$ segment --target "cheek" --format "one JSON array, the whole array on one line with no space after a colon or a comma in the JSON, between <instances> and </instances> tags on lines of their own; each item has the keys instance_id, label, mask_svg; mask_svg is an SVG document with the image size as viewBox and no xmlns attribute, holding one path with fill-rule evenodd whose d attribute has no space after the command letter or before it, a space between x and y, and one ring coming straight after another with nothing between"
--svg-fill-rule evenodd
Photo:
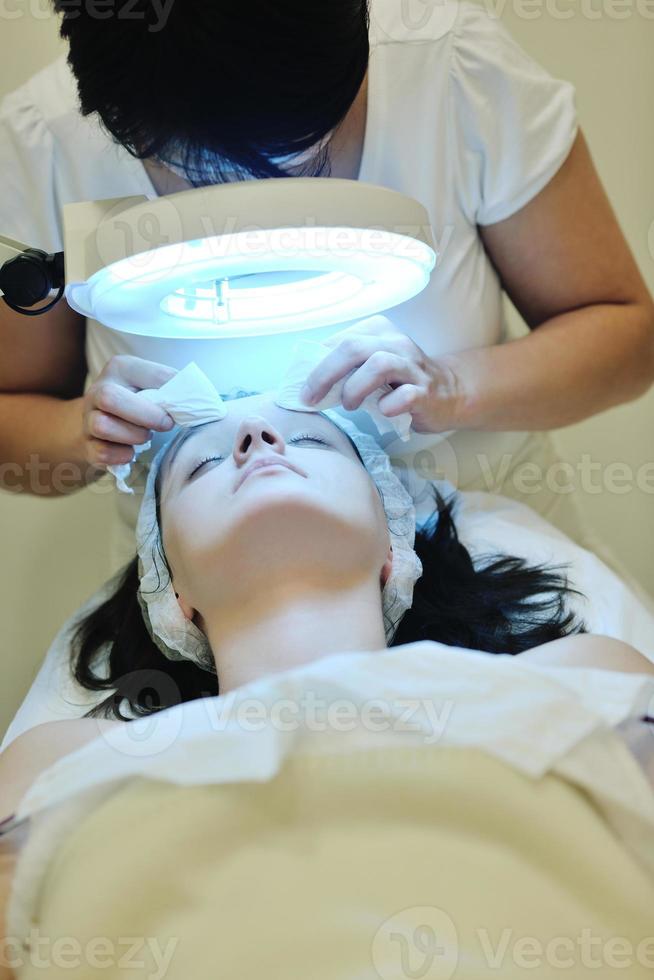
<instances>
[{"instance_id":1,"label":"cheek","mask_svg":"<svg viewBox=\"0 0 654 980\"><path fill-rule=\"evenodd\" d=\"M368 474L361 479L361 485L357 488L360 499L365 502L365 505L369 513L371 513L376 521L386 527L386 516L385 511L378 489L372 478Z\"/></svg>"},{"instance_id":2,"label":"cheek","mask_svg":"<svg viewBox=\"0 0 654 980\"><path fill-rule=\"evenodd\" d=\"M210 542L214 540L219 531L220 506L210 507L205 495L195 494L184 494L183 498L167 509L162 528L162 542L168 563L176 582L182 588L188 589L202 568L202 556Z\"/></svg>"},{"instance_id":3,"label":"cheek","mask_svg":"<svg viewBox=\"0 0 654 980\"><path fill-rule=\"evenodd\" d=\"M188 586L185 573L187 562L183 547L180 548L180 538L178 529L174 521L167 520L163 525L161 531L161 543L171 575L177 591L185 590Z\"/></svg>"},{"instance_id":4,"label":"cheek","mask_svg":"<svg viewBox=\"0 0 654 980\"><path fill-rule=\"evenodd\" d=\"M360 462L348 461L343 460L342 465L338 467L330 467L324 474L325 482L331 499L344 511L348 511L353 515L359 515L363 524L375 524L386 529L387 525L385 511L376 484Z\"/></svg>"},{"instance_id":5,"label":"cheek","mask_svg":"<svg viewBox=\"0 0 654 980\"><path fill-rule=\"evenodd\" d=\"M384 504L376 486L370 477L368 484L368 493L367 502L368 522L372 529L373 533L380 544L380 553L385 557L390 541L390 530Z\"/></svg>"},{"instance_id":6,"label":"cheek","mask_svg":"<svg viewBox=\"0 0 654 980\"><path fill-rule=\"evenodd\" d=\"M357 522L382 540L388 535L388 525L384 507L375 483L365 472L361 473L357 472L356 476L340 486L339 491L344 507L348 509Z\"/></svg>"}]
</instances>

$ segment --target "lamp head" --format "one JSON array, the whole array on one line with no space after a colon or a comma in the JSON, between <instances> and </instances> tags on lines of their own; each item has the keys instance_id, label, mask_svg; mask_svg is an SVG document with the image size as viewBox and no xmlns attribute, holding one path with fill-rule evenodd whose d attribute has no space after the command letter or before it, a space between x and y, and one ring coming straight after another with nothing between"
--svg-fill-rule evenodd
<instances>
[{"instance_id":1,"label":"lamp head","mask_svg":"<svg viewBox=\"0 0 654 980\"><path fill-rule=\"evenodd\" d=\"M349 180L291 178L245 181L199 188L151 200L131 198L64 206L67 301L73 309L115 330L144 336L175 339L238 338L303 331L369 317L411 299L426 286L437 259L428 214L418 202L388 189Z\"/></svg>"}]
</instances>

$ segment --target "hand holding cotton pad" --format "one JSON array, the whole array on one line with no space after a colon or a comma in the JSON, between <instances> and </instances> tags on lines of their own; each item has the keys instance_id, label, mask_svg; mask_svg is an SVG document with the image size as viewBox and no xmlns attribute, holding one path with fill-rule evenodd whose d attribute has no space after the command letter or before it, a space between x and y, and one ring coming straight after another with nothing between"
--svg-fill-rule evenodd
<instances>
[{"instance_id":1,"label":"hand holding cotton pad","mask_svg":"<svg viewBox=\"0 0 654 980\"><path fill-rule=\"evenodd\" d=\"M178 426L189 427L223 419L227 414L227 406L209 379L194 362L191 362L170 380L157 389L144 389L137 394L159 405L168 412ZM131 471L131 463L108 467L109 471L115 476L118 488L121 492L132 494L133 490L125 483ZM150 448L151 442L135 447L135 457Z\"/></svg>"},{"instance_id":2,"label":"hand holding cotton pad","mask_svg":"<svg viewBox=\"0 0 654 980\"><path fill-rule=\"evenodd\" d=\"M354 370L332 386L327 395L314 405L308 406L303 402L300 393L307 379L316 366L331 352L332 348L315 341L301 340L294 347L292 361L278 389L274 402L280 407L296 411L307 411L319 412L341 405L344 385L354 372ZM392 418L385 417L378 407L378 403L383 396L393 390L389 384L384 384L362 401L360 408L369 414L381 435L394 431L404 443L409 440L412 417L409 412Z\"/></svg>"}]
</instances>

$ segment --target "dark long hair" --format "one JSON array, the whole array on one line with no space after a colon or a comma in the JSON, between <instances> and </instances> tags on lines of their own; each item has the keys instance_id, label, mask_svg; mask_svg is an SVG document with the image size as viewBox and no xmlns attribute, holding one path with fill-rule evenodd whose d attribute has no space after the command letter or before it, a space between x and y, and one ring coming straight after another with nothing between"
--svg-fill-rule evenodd
<instances>
[{"instance_id":1,"label":"dark long hair","mask_svg":"<svg viewBox=\"0 0 654 980\"><path fill-rule=\"evenodd\" d=\"M369 57L369 0L247 0L168 0L158 5L149 0L115 0L110 10L99 12L94 4L52 0L55 11L63 15L59 33L69 44L68 63L76 79L81 113L85 116L96 113L108 134L135 157L183 163L188 181L196 186L220 183L234 171L239 179L289 176L269 159L299 153L314 146L344 120L365 78ZM329 147L307 164L301 176L326 175Z\"/></svg>"},{"instance_id":2,"label":"dark long hair","mask_svg":"<svg viewBox=\"0 0 654 980\"><path fill-rule=\"evenodd\" d=\"M535 646L584 630L583 626L566 603L573 592L561 567L530 566L522 559L502 555L473 560L458 538L454 518L455 498L448 501L432 486L438 519L416 534L415 549L423 565L423 574L414 587L413 605L402 617L390 647L425 639L485 652L517 655ZM125 567L113 595L79 623L73 638L71 669L80 686L95 692L110 691L109 696L88 712L86 717L109 717L131 720L120 712L122 700L127 699L133 716L144 716L178 703L219 694L219 678L188 661L169 661L157 648L147 632L137 599L138 573L136 559Z\"/></svg>"}]
</instances>

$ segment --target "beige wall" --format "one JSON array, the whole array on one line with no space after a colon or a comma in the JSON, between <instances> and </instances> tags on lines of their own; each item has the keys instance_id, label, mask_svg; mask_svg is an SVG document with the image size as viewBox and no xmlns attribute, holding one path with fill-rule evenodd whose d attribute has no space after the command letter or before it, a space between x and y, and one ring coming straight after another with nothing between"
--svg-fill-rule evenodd
<instances>
[{"instance_id":1,"label":"beige wall","mask_svg":"<svg viewBox=\"0 0 654 980\"><path fill-rule=\"evenodd\" d=\"M514 0L501 8L501 0L492 1L519 42L556 75L570 79L577 87L579 113L592 153L650 289L654 290L654 131L651 114L651 96L654 91L654 20L646 18L645 0L623 0L619 5L611 0ZM0 576L2 683L0 690L0 732L5 728L39 666L47 645L61 623L107 576L107 497L88 491L70 499L50 501L0 495L0 536L3 560ZM600 494L581 493L589 519L644 584L654 591L654 496L636 488L636 477L646 475L642 467L654 458L652 431L654 393L637 402L564 431L559 437L563 452L574 465L586 454L603 467L598 486L605 486ZM47 16L47 0L0 0L0 96L18 84L60 51L55 19ZM633 486L626 494L614 492L621 485L609 463L624 462L634 474Z\"/></svg>"},{"instance_id":2,"label":"beige wall","mask_svg":"<svg viewBox=\"0 0 654 980\"><path fill-rule=\"evenodd\" d=\"M620 4L607 0L517 0L506 4L502 19L518 41L554 75L571 80L576 86L579 117L596 165L650 291L654 294L654 126L651 103L654 86L654 5L628 0ZM565 458L578 468L586 454L603 469L592 478L591 490L601 486L602 493L584 492L578 476L579 498L589 521L648 590L654 593L654 390L642 399L559 432L556 439ZM626 464L628 479L621 479L620 463ZM557 12L573 11L575 15L563 20ZM596 20L584 14L601 12ZM485 0L499 5L501 0Z\"/></svg>"},{"instance_id":3,"label":"beige wall","mask_svg":"<svg viewBox=\"0 0 654 980\"><path fill-rule=\"evenodd\" d=\"M0 493L0 538L3 562L0 567L0 618L3 624L0 652L2 663L2 682L0 686L0 733L4 732L28 688L57 629L86 596L91 595L110 574L108 555L108 496L89 490L67 499L50 500ZM26 80L38 69L55 58L64 47L57 34L57 20L50 14L47 0L0 0L0 97ZM15 18L15 11L23 11L21 18ZM30 321L25 318L25 329L29 331Z\"/></svg>"}]
</instances>

